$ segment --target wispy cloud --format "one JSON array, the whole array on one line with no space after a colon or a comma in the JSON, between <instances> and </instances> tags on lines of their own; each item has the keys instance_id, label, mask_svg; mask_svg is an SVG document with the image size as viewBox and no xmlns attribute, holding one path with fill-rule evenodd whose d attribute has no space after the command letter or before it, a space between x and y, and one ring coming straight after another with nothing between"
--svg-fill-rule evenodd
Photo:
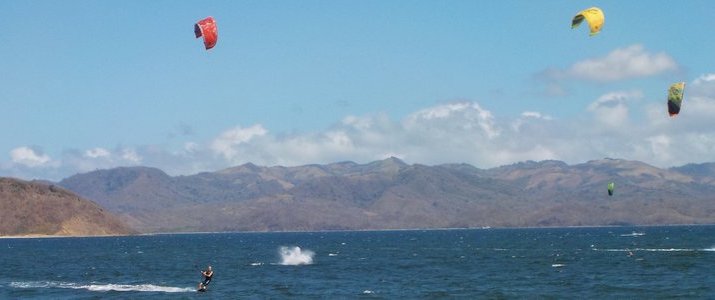
<instances>
[{"instance_id":1,"label":"wispy cloud","mask_svg":"<svg viewBox=\"0 0 715 300\"><path fill-rule=\"evenodd\" d=\"M256 137L260 137L266 135L267 131L259 123L248 128L236 127L228 130L223 133L211 143L211 147L216 153L221 155L228 160L232 160L239 152L237 150L242 144L246 144Z\"/></svg>"},{"instance_id":2,"label":"wispy cloud","mask_svg":"<svg viewBox=\"0 0 715 300\"><path fill-rule=\"evenodd\" d=\"M574 80L578 80L596 82L606 82L645 77L661 74L670 71L678 70L679 66L671 56L663 52L657 53L648 52L640 43L623 48L619 48L612 51L605 56L587 59L579 61L564 69L555 68L543 71L538 76L549 81ZM555 86L551 83L548 88L549 91L561 91L561 87Z\"/></svg>"},{"instance_id":3,"label":"wispy cloud","mask_svg":"<svg viewBox=\"0 0 715 300\"><path fill-rule=\"evenodd\" d=\"M107 157L111 155L111 153L106 149L99 147L91 149L84 151L84 155L89 158L98 158Z\"/></svg>"},{"instance_id":4,"label":"wispy cloud","mask_svg":"<svg viewBox=\"0 0 715 300\"><path fill-rule=\"evenodd\" d=\"M602 95L588 106L588 111L594 113L596 121L607 127L616 127L618 128L624 126L628 122L629 108L626 102L634 100L641 99L643 96L642 92L638 91L619 91L617 92L612 92Z\"/></svg>"},{"instance_id":5,"label":"wispy cloud","mask_svg":"<svg viewBox=\"0 0 715 300\"><path fill-rule=\"evenodd\" d=\"M51 158L47 155L42 153L42 151L26 146L22 146L14 149L10 151L11 161L16 164L32 168L47 166L52 162Z\"/></svg>"}]
</instances>

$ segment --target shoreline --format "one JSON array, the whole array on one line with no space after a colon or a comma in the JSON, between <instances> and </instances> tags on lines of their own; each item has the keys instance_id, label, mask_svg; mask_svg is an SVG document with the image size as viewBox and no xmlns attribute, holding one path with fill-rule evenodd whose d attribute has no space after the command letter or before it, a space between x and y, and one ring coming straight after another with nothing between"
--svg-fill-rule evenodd
<instances>
[{"instance_id":1,"label":"shoreline","mask_svg":"<svg viewBox=\"0 0 715 300\"><path fill-rule=\"evenodd\" d=\"M34 234L25 234L23 235L0 235L0 239L23 239L46 238L93 238L112 237L116 237L131 236L142 235L140 234L123 234L101 235L56 235Z\"/></svg>"},{"instance_id":2,"label":"shoreline","mask_svg":"<svg viewBox=\"0 0 715 300\"><path fill-rule=\"evenodd\" d=\"M437 231L460 230L506 230L529 229L569 229L592 228L637 228L660 227L704 226L715 226L715 224L650 224L646 225L599 225L577 226L553 226L531 227L485 227L443 228L420 228L398 229L365 229L343 230L317 230L295 231L223 231L209 232L157 232L130 234L92 235L49 235L35 234L0 236L0 240L5 239L66 238L98 238L121 237L146 236L167 235L182 235L205 234L233 234L237 233L252 234L257 234L266 233L270 234L283 233L319 233L342 232L378 232L401 231Z\"/></svg>"}]
</instances>

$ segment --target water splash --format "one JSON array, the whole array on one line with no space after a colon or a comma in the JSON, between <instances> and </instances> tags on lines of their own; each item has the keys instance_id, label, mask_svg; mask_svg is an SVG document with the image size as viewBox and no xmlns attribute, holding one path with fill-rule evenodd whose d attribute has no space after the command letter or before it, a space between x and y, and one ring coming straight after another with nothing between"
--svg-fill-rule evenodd
<instances>
[{"instance_id":1,"label":"water splash","mask_svg":"<svg viewBox=\"0 0 715 300\"><path fill-rule=\"evenodd\" d=\"M279 248L279 253L281 257L280 265L309 265L313 263L314 252L307 250L302 250L299 246L289 247L283 246Z\"/></svg>"},{"instance_id":2,"label":"water splash","mask_svg":"<svg viewBox=\"0 0 715 300\"><path fill-rule=\"evenodd\" d=\"M9 287L18 288L53 288L76 289L85 289L91 291L97 291L101 292L114 291L126 292L130 291L149 292L163 292L167 293L188 292L193 292L196 290L192 288L171 287L148 284L138 284L134 285L128 284L98 284L94 283L90 284L84 284L50 281L36 281L32 282L11 282Z\"/></svg>"}]
</instances>

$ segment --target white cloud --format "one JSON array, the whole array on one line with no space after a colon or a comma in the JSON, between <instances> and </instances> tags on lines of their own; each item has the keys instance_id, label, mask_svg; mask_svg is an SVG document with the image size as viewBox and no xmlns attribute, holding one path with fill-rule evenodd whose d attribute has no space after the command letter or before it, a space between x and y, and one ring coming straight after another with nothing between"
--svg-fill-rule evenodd
<instances>
[{"instance_id":1,"label":"white cloud","mask_svg":"<svg viewBox=\"0 0 715 300\"><path fill-rule=\"evenodd\" d=\"M557 69L550 70L543 72L543 75L551 79L574 79L590 81L603 82L613 81L651 76L678 69L678 65L673 58L664 52L656 53L651 53L645 50L643 46L639 44L635 44L624 48L619 48L614 50L602 57L588 59L581 61L575 63L568 68L563 70Z\"/></svg>"},{"instance_id":2,"label":"white cloud","mask_svg":"<svg viewBox=\"0 0 715 300\"><path fill-rule=\"evenodd\" d=\"M599 122L609 127L620 127L627 124L629 111L627 102L630 101L642 98L643 96L642 92L638 91L632 91L628 92L621 91L617 92L613 92L602 95L588 106L588 110L594 113L595 119Z\"/></svg>"},{"instance_id":3,"label":"white cloud","mask_svg":"<svg viewBox=\"0 0 715 300\"><path fill-rule=\"evenodd\" d=\"M667 161L671 159L670 149L671 143L671 138L665 135L658 135L646 138L646 141L650 144L650 148L652 153L654 157L657 161Z\"/></svg>"},{"instance_id":4,"label":"white cloud","mask_svg":"<svg viewBox=\"0 0 715 300\"><path fill-rule=\"evenodd\" d=\"M46 166L51 162L51 158L47 155L42 153L39 151L26 146L22 146L14 149L10 151L11 161L14 163L32 168Z\"/></svg>"},{"instance_id":5,"label":"white cloud","mask_svg":"<svg viewBox=\"0 0 715 300\"><path fill-rule=\"evenodd\" d=\"M464 162L484 169L525 160L555 159L575 163L606 157L614 157L641 161L663 167L715 160L715 89L709 89L715 76L703 75L689 84L681 113L676 119L668 117L664 101L645 101L643 93L638 90L608 92L583 107L584 112L565 119L550 116L538 111L525 111L515 117L497 117L480 103L465 101L440 104L415 111L401 119L392 119L384 113L359 116L347 116L329 128L320 131L288 134L270 132L259 124L230 128L205 141L193 141L174 144L175 150L166 145L146 145L110 148L97 147L85 150L67 150L58 161L30 147L19 147L11 152L13 165L0 166L0 171L18 176L32 176L57 180L78 172L129 165L142 165L158 167L173 175L213 171L249 162L259 165L276 165L291 166L317 163L321 164L348 160L364 163L392 156L399 157L409 163L434 164Z\"/></svg>"},{"instance_id":6,"label":"white cloud","mask_svg":"<svg viewBox=\"0 0 715 300\"><path fill-rule=\"evenodd\" d=\"M197 143L193 142L186 142L185 144L184 142L183 150L188 153L193 153L199 151L200 151L201 146Z\"/></svg>"},{"instance_id":7,"label":"white cloud","mask_svg":"<svg viewBox=\"0 0 715 300\"><path fill-rule=\"evenodd\" d=\"M526 112L522 112L521 116L527 118L532 118L539 119L550 120L554 119L552 117L547 115L543 115L542 113L538 112L528 111L524 111Z\"/></svg>"},{"instance_id":8,"label":"white cloud","mask_svg":"<svg viewBox=\"0 0 715 300\"><path fill-rule=\"evenodd\" d=\"M140 155L133 149L123 149L121 153L121 158L127 162L131 164L137 164L141 163L142 159Z\"/></svg>"},{"instance_id":9,"label":"white cloud","mask_svg":"<svg viewBox=\"0 0 715 300\"><path fill-rule=\"evenodd\" d=\"M708 99L711 103L714 98L715 100L715 74L705 74L700 76L696 79L690 84L686 84L685 96L685 100L694 99Z\"/></svg>"},{"instance_id":10,"label":"white cloud","mask_svg":"<svg viewBox=\"0 0 715 300\"><path fill-rule=\"evenodd\" d=\"M420 129L422 126L449 131L455 130L460 131L467 131L474 134L482 134L489 138L493 138L499 136L499 130L495 125L493 116L491 112L480 107L478 103L465 101L440 105L425 109L409 115L405 121L404 125L409 128ZM478 128L482 130L474 130Z\"/></svg>"},{"instance_id":11,"label":"white cloud","mask_svg":"<svg viewBox=\"0 0 715 300\"><path fill-rule=\"evenodd\" d=\"M715 74L705 74L700 76L692 83L695 85L701 85L715 82Z\"/></svg>"},{"instance_id":12,"label":"white cloud","mask_svg":"<svg viewBox=\"0 0 715 300\"><path fill-rule=\"evenodd\" d=\"M212 150L230 160L234 158L237 154L237 152L234 147L248 142L257 137L265 136L268 132L267 130L263 128L259 123L248 128L236 127L223 132L219 137L212 142L211 147Z\"/></svg>"},{"instance_id":13,"label":"white cloud","mask_svg":"<svg viewBox=\"0 0 715 300\"><path fill-rule=\"evenodd\" d=\"M534 120L539 121L550 121L554 119L551 116L543 114L539 112L530 111L522 112L521 116L514 121L512 123L511 127L514 132L519 132L524 125L534 122Z\"/></svg>"},{"instance_id":14,"label":"white cloud","mask_svg":"<svg viewBox=\"0 0 715 300\"><path fill-rule=\"evenodd\" d=\"M85 156L89 157L90 158L97 158L108 157L111 155L109 151L103 148L98 147L96 148L90 149L85 151Z\"/></svg>"}]
</instances>

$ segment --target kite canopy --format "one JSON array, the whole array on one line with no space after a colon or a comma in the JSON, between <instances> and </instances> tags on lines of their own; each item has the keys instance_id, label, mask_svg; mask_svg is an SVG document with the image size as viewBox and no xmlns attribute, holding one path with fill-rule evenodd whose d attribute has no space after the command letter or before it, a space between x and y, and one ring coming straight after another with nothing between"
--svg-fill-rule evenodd
<instances>
[{"instance_id":1,"label":"kite canopy","mask_svg":"<svg viewBox=\"0 0 715 300\"><path fill-rule=\"evenodd\" d=\"M195 34L196 38L203 36L203 39L206 50L210 49L214 47L217 41L218 36L217 31L217 26L215 21L213 17L210 16L197 22L194 27Z\"/></svg>"},{"instance_id":2,"label":"kite canopy","mask_svg":"<svg viewBox=\"0 0 715 300\"><path fill-rule=\"evenodd\" d=\"M608 185L608 195L611 196L612 196L614 192L615 184L612 182L611 181Z\"/></svg>"},{"instance_id":3,"label":"kite canopy","mask_svg":"<svg viewBox=\"0 0 715 300\"><path fill-rule=\"evenodd\" d=\"M668 92L668 111L670 116L673 117L679 113L681 108L682 100L683 100L685 83L683 82L679 82L671 85Z\"/></svg>"},{"instance_id":4,"label":"kite canopy","mask_svg":"<svg viewBox=\"0 0 715 300\"><path fill-rule=\"evenodd\" d=\"M578 27L582 23L584 19L588 22L590 29L590 37L599 33L605 21L605 17L601 9L596 7L592 7L579 12L572 20L572 29Z\"/></svg>"}]
</instances>

